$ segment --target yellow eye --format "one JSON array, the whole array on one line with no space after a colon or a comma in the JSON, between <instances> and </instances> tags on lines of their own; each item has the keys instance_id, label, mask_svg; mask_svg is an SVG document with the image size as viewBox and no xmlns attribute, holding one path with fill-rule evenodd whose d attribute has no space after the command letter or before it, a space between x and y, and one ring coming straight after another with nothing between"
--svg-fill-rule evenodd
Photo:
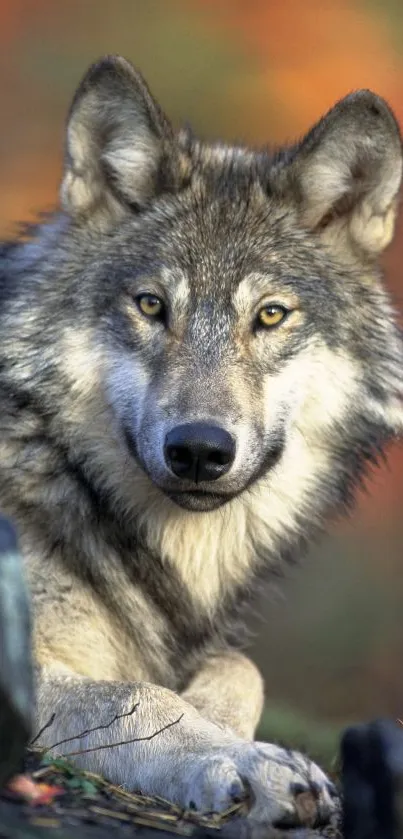
<instances>
[{"instance_id":1,"label":"yellow eye","mask_svg":"<svg viewBox=\"0 0 403 839\"><path fill-rule=\"evenodd\" d=\"M281 306L274 304L268 304L259 311L257 318L257 325L264 328L269 328L277 326L280 322L284 320L288 313L287 309Z\"/></svg>"},{"instance_id":2,"label":"yellow eye","mask_svg":"<svg viewBox=\"0 0 403 839\"><path fill-rule=\"evenodd\" d=\"M152 294L142 294L135 298L139 309L142 314L149 318L162 319L165 310L163 300Z\"/></svg>"}]
</instances>

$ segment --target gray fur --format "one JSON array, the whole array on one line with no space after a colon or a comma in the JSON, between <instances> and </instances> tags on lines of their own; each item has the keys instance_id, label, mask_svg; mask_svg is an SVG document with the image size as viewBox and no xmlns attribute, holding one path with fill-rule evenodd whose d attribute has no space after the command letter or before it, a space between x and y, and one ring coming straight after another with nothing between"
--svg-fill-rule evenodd
<instances>
[{"instance_id":1,"label":"gray fur","mask_svg":"<svg viewBox=\"0 0 403 839\"><path fill-rule=\"evenodd\" d=\"M0 503L17 524L33 597L39 727L55 712L54 722L42 735L44 745L77 738L54 749L64 753L148 735L173 722L173 726L153 739L75 756L82 765L121 783L206 809L223 809L248 786L253 791L252 823L297 819L291 783L319 783L318 816L324 819L334 806L324 774L305 758L252 740L264 700L260 675L241 651L243 614L263 579L289 558L298 557L329 519L350 504L365 469L402 428L402 342L376 260L392 238L402 166L399 130L387 103L367 90L343 98L296 146L273 153L199 142L186 132L175 134L138 73L121 58L108 58L91 68L75 95L68 121L61 210L25 238L2 246L0 267ZM220 425L236 442L235 463L213 484L177 478L167 465L164 442L171 429L193 421ZM137 306L136 296L149 293L165 301L166 321L146 319ZM257 317L264 304L282 305L289 313L277 328L263 330ZM113 721L111 726L77 739L81 731Z\"/></svg>"}]
</instances>

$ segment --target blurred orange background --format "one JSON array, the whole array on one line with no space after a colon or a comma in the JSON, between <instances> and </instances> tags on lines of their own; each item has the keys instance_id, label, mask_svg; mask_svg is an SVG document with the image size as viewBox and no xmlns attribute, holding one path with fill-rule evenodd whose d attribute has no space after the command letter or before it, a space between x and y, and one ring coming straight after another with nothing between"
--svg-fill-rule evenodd
<instances>
[{"instance_id":1,"label":"blurred orange background","mask_svg":"<svg viewBox=\"0 0 403 839\"><path fill-rule=\"evenodd\" d=\"M34 218L37 212L55 205L62 162L64 119L74 89L89 63L105 53L120 52L140 67L151 88L176 125L187 120L202 135L280 145L299 136L339 98L355 88L369 87L388 99L403 127L403 3L399 0L177 0L29 0L0 0L0 104L2 117L0 167L0 225L4 236L12 233L17 222ZM261 610L265 617L253 649L267 679L268 702L280 707L288 707L328 723L342 724L346 720L386 714L403 715L403 592L400 580L403 572L403 447L391 447L387 465L376 472L351 521L336 529L281 588L284 598L263 599ZM403 214L396 239L384 258L388 284L403 313L403 280L400 266L403 249Z\"/></svg>"}]
</instances>

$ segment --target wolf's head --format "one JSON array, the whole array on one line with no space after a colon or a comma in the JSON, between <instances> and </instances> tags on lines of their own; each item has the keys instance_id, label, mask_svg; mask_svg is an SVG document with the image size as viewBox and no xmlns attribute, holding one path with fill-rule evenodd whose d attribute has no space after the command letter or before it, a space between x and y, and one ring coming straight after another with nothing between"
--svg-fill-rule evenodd
<instances>
[{"instance_id":1,"label":"wolf's head","mask_svg":"<svg viewBox=\"0 0 403 839\"><path fill-rule=\"evenodd\" d=\"M78 89L68 118L61 221L43 231L41 247L35 242L24 248L23 269L32 278L41 271L40 289L31 278L31 313L22 329L41 332L40 364L25 367L32 379L42 376L42 394L73 459L76 455L91 480L104 482L112 496L136 497L137 508L152 498L167 509L211 512L248 496L252 519L259 508L259 521L296 521L309 509L309 517L346 497L365 460L402 427L402 345L387 296L380 283L376 259L392 239L402 168L401 143L397 124L386 102L367 90L343 98L297 145L275 153L199 142L187 132L175 133L139 74L122 58L107 58L91 68Z\"/></svg>"}]
</instances>

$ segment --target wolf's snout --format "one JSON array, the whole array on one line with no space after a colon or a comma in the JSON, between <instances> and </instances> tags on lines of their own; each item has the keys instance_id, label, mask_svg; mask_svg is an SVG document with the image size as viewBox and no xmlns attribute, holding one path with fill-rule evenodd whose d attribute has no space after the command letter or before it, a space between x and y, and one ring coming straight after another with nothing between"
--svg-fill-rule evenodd
<instances>
[{"instance_id":1,"label":"wolf's snout","mask_svg":"<svg viewBox=\"0 0 403 839\"><path fill-rule=\"evenodd\" d=\"M216 480L224 474L228 472L235 458L235 442L232 436L223 428L205 423L193 423L178 426L171 430L166 437L164 451L166 463L172 472L178 477L187 479L196 483Z\"/></svg>"}]
</instances>

